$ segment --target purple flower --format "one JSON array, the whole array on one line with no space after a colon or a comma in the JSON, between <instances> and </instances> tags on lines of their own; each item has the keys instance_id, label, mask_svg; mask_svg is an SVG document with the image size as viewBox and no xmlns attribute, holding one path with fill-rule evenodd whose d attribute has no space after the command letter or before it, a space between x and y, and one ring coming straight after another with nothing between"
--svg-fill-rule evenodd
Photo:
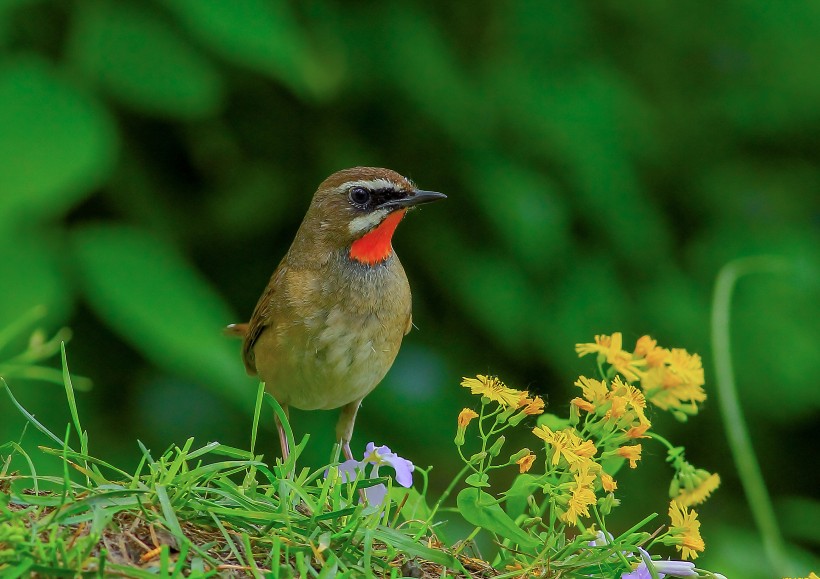
<instances>
[{"instance_id":1,"label":"purple flower","mask_svg":"<svg viewBox=\"0 0 820 579\"><path fill-rule=\"evenodd\" d=\"M677 577L688 577L697 576L697 572L694 571L695 564L691 562L664 560L653 561L647 551L639 547L640 554L642 560L635 570L629 573L625 573L621 575L621 579L653 579L648 565L652 565L657 572L658 578L663 579L666 574L673 575Z\"/></svg>"},{"instance_id":2,"label":"purple flower","mask_svg":"<svg viewBox=\"0 0 820 579\"><path fill-rule=\"evenodd\" d=\"M369 478L375 478L379 476L379 468L385 464L395 469L395 479L398 484L406 488L412 486L412 473L414 466L412 462L399 456L386 446L375 447L375 443L371 442L367 444L363 459L359 461L351 459L340 464L338 469L346 482L355 481L357 469L366 474L365 468L368 464L373 465ZM383 483L364 489L368 502L375 505L383 503L387 490Z\"/></svg>"},{"instance_id":3,"label":"purple flower","mask_svg":"<svg viewBox=\"0 0 820 579\"><path fill-rule=\"evenodd\" d=\"M611 544L614 538L612 534L607 532L605 535L603 531L599 530L596 534L596 540L588 542L588 547L605 546Z\"/></svg>"}]
</instances>

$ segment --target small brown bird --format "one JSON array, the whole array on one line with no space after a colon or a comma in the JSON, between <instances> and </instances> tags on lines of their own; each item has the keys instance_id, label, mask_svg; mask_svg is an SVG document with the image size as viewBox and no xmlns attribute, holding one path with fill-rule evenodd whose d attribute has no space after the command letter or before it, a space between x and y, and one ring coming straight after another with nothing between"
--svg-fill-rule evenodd
<instances>
[{"instance_id":1,"label":"small brown bird","mask_svg":"<svg viewBox=\"0 0 820 579\"><path fill-rule=\"evenodd\" d=\"M409 207L446 198L442 193L418 190L411 181L393 171L381 168L358 167L335 172L320 185L290 248L274 272L248 323L228 326L229 333L244 337L242 353L247 373L258 376L287 413L288 407L306 410L343 408L335 432L347 459L353 458L349 445L361 400L379 384L395 360L404 336L411 330L411 291L403 268L392 247L392 235ZM290 453L282 424L276 419L284 459Z\"/></svg>"}]
</instances>

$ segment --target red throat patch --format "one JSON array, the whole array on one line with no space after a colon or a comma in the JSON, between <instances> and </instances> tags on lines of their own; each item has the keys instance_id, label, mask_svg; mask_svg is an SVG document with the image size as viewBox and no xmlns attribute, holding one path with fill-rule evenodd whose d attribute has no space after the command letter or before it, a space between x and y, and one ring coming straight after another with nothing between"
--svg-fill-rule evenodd
<instances>
[{"instance_id":1,"label":"red throat patch","mask_svg":"<svg viewBox=\"0 0 820 579\"><path fill-rule=\"evenodd\" d=\"M389 214L377 227L360 238L354 241L350 250L350 257L362 263L369 265L374 265L388 258L392 252L392 236L396 228L406 212L406 208Z\"/></svg>"}]
</instances>

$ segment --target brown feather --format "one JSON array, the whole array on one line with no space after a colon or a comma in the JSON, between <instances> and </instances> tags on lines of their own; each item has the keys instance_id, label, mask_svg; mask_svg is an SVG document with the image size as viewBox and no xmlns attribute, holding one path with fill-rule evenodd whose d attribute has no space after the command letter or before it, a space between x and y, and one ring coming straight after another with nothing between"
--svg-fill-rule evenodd
<instances>
[{"instance_id":1,"label":"brown feather","mask_svg":"<svg viewBox=\"0 0 820 579\"><path fill-rule=\"evenodd\" d=\"M250 320L247 325L247 331L244 338L242 357L247 373L252 376L257 374L256 364L254 352L254 346L263 332L271 323L270 312L276 289L287 270L284 258L281 264L277 267L263 293L258 301Z\"/></svg>"},{"instance_id":2,"label":"brown feather","mask_svg":"<svg viewBox=\"0 0 820 579\"><path fill-rule=\"evenodd\" d=\"M227 326L223 331L224 335L230 337L239 338L243 338L243 340L246 335L248 330L248 323L235 323Z\"/></svg>"}]
</instances>

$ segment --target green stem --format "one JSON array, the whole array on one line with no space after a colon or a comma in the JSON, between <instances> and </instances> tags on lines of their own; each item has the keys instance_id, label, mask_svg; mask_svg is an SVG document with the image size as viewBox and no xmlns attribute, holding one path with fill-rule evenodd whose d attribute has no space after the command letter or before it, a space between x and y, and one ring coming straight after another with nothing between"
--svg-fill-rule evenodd
<instances>
[{"instance_id":1,"label":"green stem","mask_svg":"<svg viewBox=\"0 0 820 579\"><path fill-rule=\"evenodd\" d=\"M772 256L759 256L736 260L724 266L718 274L714 290L712 307L711 334L719 404L730 447L753 517L762 537L765 552L773 571L779 576L787 575L787 560L785 546L759 464L753 449L748 428L740 407L731 356L730 323L730 312L733 290L740 277L754 273L779 273L789 270L788 264L782 259Z\"/></svg>"},{"instance_id":2,"label":"green stem","mask_svg":"<svg viewBox=\"0 0 820 579\"><path fill-rule=\"evenodd\" d=\"M463 478L466 473L472 466L468 463L461 469L457 475L453 478L448 486L435 504L427 520L427 527L431 525L436 514L445 500L449 497L455 487ZM417 541L421 535L421 530L416 539Z\"/></svg>"},{"instance_id":3,"label":"green stem","mask_svg":"<svg viewBox=\"0 0 820 579\"><path fill-rule=\"evenodd\" d=\"M654 432L646 432L646 436L651 439L656 440L666 446L668 450L674 450L674 445L664 437Z\"/></svg>"}]
</instances>

